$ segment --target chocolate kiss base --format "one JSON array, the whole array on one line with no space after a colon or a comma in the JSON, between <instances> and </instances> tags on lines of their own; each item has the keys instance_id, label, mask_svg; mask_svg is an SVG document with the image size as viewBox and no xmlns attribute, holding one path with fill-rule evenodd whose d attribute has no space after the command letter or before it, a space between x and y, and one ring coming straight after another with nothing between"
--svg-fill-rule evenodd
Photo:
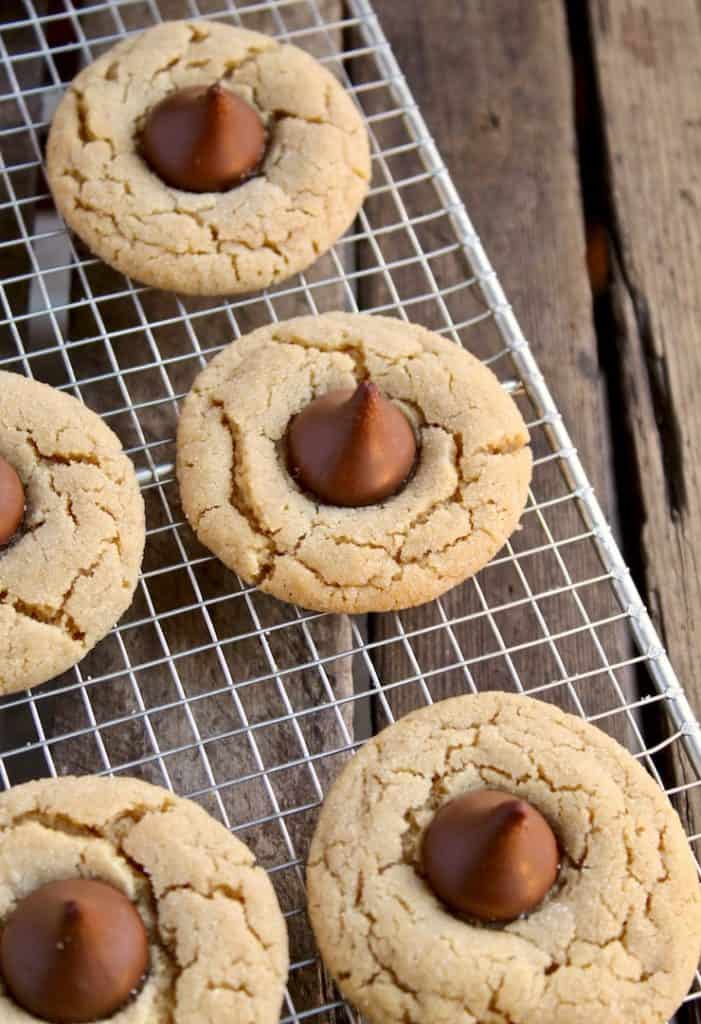
<instances>
[{"instance_id":1,"label":"chocolate kiss base","mask_svg":"<svg viewBox=\"0 0 701 1024\"><path fill-rule=\"evenodd\" d=\"M103 882L84 879L49 882L22 899L4 925L0 942L0 966L5 984L16 1003L34 1017L56 1024L83 1024L108 1018L129 1003L142 986L149 969L149 945L147 933L138 910L121 891Z\"/></svg>"},{"instance_id":2,"label":"chocolate kiss base","mask_svg":"<svg viewBox=\"0 0 701 1024\"><path fill-rule=\"evenodd\" d=\"M483 789L471 791L446 803L436 813L426 832L423 843L423 865L428 884L452 912L483 923L505 923L536 910L557 880L560 864L558 842L549 824L536 808L511 794L495 790Z\"/></svg>"},{"instance_id":3,"label":"chocolate kiss base","mask_svg":"<svg viewBox=\"0 0 701 1024\"><path fill-rule=\"evenodd\" d=\"M398 493L406 484L414 471L417 457L417 444L413 429L404 413L381 393L374 383L363 380L355 390L347 389L334 390L314 400L290 421L286 437L288 469L293 478L313 499L329 505L345 507L360 507L377 504Z\"/></svg>"}]
</instances>

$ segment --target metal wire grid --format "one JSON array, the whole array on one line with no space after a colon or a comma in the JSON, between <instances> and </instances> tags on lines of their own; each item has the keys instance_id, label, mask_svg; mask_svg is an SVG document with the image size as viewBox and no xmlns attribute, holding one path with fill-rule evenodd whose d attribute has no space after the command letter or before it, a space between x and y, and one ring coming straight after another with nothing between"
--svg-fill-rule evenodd
<instances>
[{"instance_id":1,"label":"metal wire grid","mask_svg":"<svg viewBox=\"0 0 701 1024\"><path fill-rule=\"evenodd\" d=\"M5 787L32 775L84 771L138 774L198 800L251 845L276 882L291 933L293 960L284 1020L353 1015L318 979L316 955L304 925L302 867L309 835L328 780L369 731L448 691L500 686L554 700L621 738L664 787L671 755L682 768L669 796L687 799L700 783L701 739L697 723L640 600L555 406L367 0L351 0L345 7L322 0L235 3L223 0L124 0L120 2L20 1L1 31L0 141L2 146L0 367L42 379L86 401L122 436L142 482L149 522L147 558L134 607L109 638L75 670L38 692L5 699L0 738L0 777ZM173 479L173 433L178 401L212 353L253 326L302 312L320 312L341 306L415 319L468 346L489 363L524 410L532 435L537 466L523 529L477 579L420 611L349 622L282 606L238 582L198 546L182 520ZM105 268L66 233L51 206L42 170L42 145L55 104L74 72L124 35L169 17L213 17L264 30L309 49L339 75L366 115L372 139L374 173L372 195L353 230L312 270L269 292L231 303L190 300L156 294ZM652 707L659 726L659 742L647 743L642 733Z\"/></svg>"}]
</instances>

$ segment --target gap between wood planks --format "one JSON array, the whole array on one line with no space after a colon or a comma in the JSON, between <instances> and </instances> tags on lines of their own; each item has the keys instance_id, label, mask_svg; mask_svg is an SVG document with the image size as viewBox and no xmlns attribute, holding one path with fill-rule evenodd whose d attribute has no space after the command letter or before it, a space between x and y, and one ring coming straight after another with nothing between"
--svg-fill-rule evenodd
<instances>
[{"instance_id":1,"label":"gap between wood planks","mask_svg":"<svg viewBox=\"0 0 701 1024\"><path fill-rule=\"evenodd\" d=\"M577 0L566 0L569 35L573 58L578 155L583 207L587 232L587 263L592 292L599 359L605 374L609 414L614 438L613 453L619 499L620 543L636 583L644 597L650 598L640 527L645 515L638 464L629 457L632 444L632 427L625 390L625 373L619 345L615 343L622 315L620 290L624 291L641 341L659 440L664 456L666 494L671 516L678 516L687 499L682 460L679 421L669 387L665 362L655 352L652 340L649 308L645 295L636 288L627 269L610 179L607 149L602 130L603 116L595 74L590 24L586 7Z\"/></svg>"},{"instance_id":2,"label":"gap between wood planks","mask_svg":"<svg viewBox=\"0 0 701 1024\"><path fill-rule=\"evenodd\" d=\"M625 282L619 237L608 172L606 148L602 128L602 110L596 81L590 27L586 6L577 0L565 0L570 47L572 52L578 164L587 240L587 270L591 286L598 355L606 386L607 407L613 441L612 452L618 496L619 540L625 560L644 599L649 597L640 532L644 509L637 462L629 457L632 446L632 427L628 414L620 349L616 343L617 321L613 291L615 282Z\"/></svg>"},{"instance_id":3,"label":"gap between wood planks","mask_svg":"<svg viewBox=\"0 0 701 1024\"><path fill-rule=\"evenodd\" d=\"M611 156L604 131L605 120L590 10L578 0L565 0L576 90L575 95L579 169L587 234L587 262L592 291L599 360L605 374L609 417L612 426L614 470L617 487L621 544L626 562L670 652L674 663L676 632L667 637L663 607L666 594L659 594L649 564L655 531L644 535L651 497L682 533L689 500L685 473L683 431L664 353L655 344L649 301L631 273L620 220L626 214L618 209L612 175ZM684 757L673 747L660 760L662 769L669 781L682 784L695 778ZM645 465L638 456L641 445L654 446L653 431L659 451L660 481L656 495L642 480ZM690 833L698 833L701 808L696 790L673 799ZM670 731L668 722L660 716L656 706L642 714L647 743L652 746L663 741ZM681 1008L675 1020L688 1023L701 1021L701 1010L695 1001ZM671 589L674 567L668 566L667 586ZM689 693L693 706L695 692Z\"/></svg>"}]
</instances>

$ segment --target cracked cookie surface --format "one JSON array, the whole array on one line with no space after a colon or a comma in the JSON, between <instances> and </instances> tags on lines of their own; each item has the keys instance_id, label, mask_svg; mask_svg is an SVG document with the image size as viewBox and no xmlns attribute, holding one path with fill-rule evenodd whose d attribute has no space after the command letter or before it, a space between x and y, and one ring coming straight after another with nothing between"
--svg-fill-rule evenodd
<instances>
[{"instance_id":1,"label":"cracked cookie surface","mask_svg":"<svg viewBox=\"0 0 701 1024\"><path fill-rule=\"evenodd\" d=\"M178 431L178 475L184 512L201 542L244 579L279 598L321 611L360 613L407 607L429 601L476 572L491 559L517 525L525 503L532 466L527 431L518 409L490 371L464 349L419 326L392 319L358 314L333 313L296 319L256 330L221 352L197 378L183 408ZM405 411L414 424L421 449L415 474L400 493L380 504L359 509L321 505L300 490L286 469L284 439L289 420L313 399L335 388L348 388L368 377Z\"/></svg>"},{"instance_id":2,"label":"cracked cookie surface","mask_svg":"<svg viewBox=\"0 0 701 1024\"><path fill-rule=\"evenodd\" d=\"M108 264L144 283L179 292L205 295L230 294L261 289L303 270L331 246L350 224L366 196L370 175L369 143L362 117L340 84L322 65L304 51L261 34L215 22L170 21L114 46L75 78L54 115L47 146L47 173L56 204L69 226ZM261 116L271 139L260 174L228 192L195 194L169 187L153 173L138 152L138 136L147 112L167 95L181 88L217 82L240 94Z\"/></svg>"},{"instance_id":3,"label":"cracked cookie surface","mask_svg":"<svg viewBox=\"0 0 701 1024\"><path fill-rule=\"evenodd\" d=\"M31 379L0 371L0 454L14 466L25 486L27 514L15 540L0 550L0 695L44 683L77 663L102 639L132 603L145 543L144 506L132 464L123 451L119 440L97 415L70 396Z\"/></svg>"},{"instance_id":4,"label":"cracked cookie surface","mask_svg":"<svg viewBox=\"0 0 701 1024\"><path fill-rule=\"evenodd\" d=\"M325 801L311 847L307 875L310 917L322 955L344 993L371 1022L420 1024L664 1024L688 992L701 951L701 897L694 863L678 817L660 788L629 753L600 730L547 704L514 694L491 692L446 700L409 715L371 740L346 766ZM436 898L422 876L420 852L423 836L436 810L457 795L479 787L502 789L527 800L546 816L558 836L563 860L558 882L542 905L528 916L503 926L474 925L454 916Z\"/></svg>"},{"instance_id":5,"label":"cracked cookie surface","mask_svg":"<svg viewBox=\"0 0 701 1024\"><path fill-rule=\"evenodd\" d=\"M149 934L152 970L138 997L109 1019L116 1024L231 1024L277 1024L288 967L287 933L272 885L247 847L197 805L157 787L132 778L67 778L44 780L15 787L0 796L0 922L8 917L19 900L47 882L72 878L99 879L115 886L137 905ZM0 979L0 1020L15 1023L34 1020L10 999Z\"/></svg>"}]
</instances>

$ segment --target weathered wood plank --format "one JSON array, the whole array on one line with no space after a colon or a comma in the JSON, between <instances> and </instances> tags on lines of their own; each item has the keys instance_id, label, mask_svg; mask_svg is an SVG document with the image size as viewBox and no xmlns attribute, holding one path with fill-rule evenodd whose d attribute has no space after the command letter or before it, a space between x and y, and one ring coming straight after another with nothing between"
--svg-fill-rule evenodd
<instances>
[{"instance_id":1,"label":"weathered wood plank","mask_svg":"<svg viewBox=\"0 0 701 1024\"><path fill-rule=\"evenodd\" d=\"M701 173L701 101L697 84L701 69L701 10L693 0L661 5L650 0L591 0L589 7L592 42L608 157L608 177L614 269L612 292L616 337L611 339L620 376L620 402L629 445L629 485L636 497L638 521L630 524L639 546L639 585L693 708L701 706L701 688L696 623L701 615L701 578L699 571L701 476L696 450L701 421L698 392L701 375ZM676 802L691 832L697 833L701 824L701 799L694 789ZM676 748L668 764L672 782L682 783L695 778L686 758ZM648 721L652 736L669 731L668 722ZM684 1019L701 1021L701 1008L691 1003Z\"/></svg>"},{"instance_id":2,"label":"weathered wood plank","mask_svg":"<svg viewBox=\"0 0 701 1024\"><path fill-rule=\"evenodd\" d=\"M701 613L701 581L697 553L701 544L701 526L697 512L701 495L701 471L695 449L701 425L698 386L701 379L701 172L701 99L696 82L701 70L701 12L693 0L662 5L652 2L613 3L599 0L590 4L592 32L608 148L611 195L617 230L618 290L631 316L619 316L623 364L637 383L632 391L624 388L643 504L642 548L647 596L654 616L693 703L701 703L701 679L694 623Z\"/></svg>"},{"instance_id":3,"label":"weathered wood plank","mask_svg":"<svg viewBox=\"0 0 701 1024\"><path fill-rule=\"evenodd\" d=\"M419 104L524 328L605 507L615 516L607 420L587 276L572 97L572 72L563 5L557 0L541 0L526 4L513 0L473 0L436 7L416 1L406 3L378 0L379 14ZM514 687L513 668L530 687L602 664L591 633L585 631L554 646L546 644L514 655L511 666L503 656L475 663L470 680L463 671L445 668L456 662L455 646L443 631L418 638L412 643L423 672L445 669L428 681L433 697L459 692L472 682L480 688ZM507 647L544 635L533 604L493 618ZM479 581L490 606L527 596L514 566L486 569ZM462 653L471 658L499 650L493 624L483 618L455 627ZM562 567L551 554L521 560L534 593L566 584ZM583 624L582 613L571 594L537 604L552 632ZM620 700L608 676L595 676L577 689L587 712L613 708ZM578 543L562 551L572 581L588 580L600 570L589 543ZM410 662L401 643L376 651L375 660L381 680L390 681L410 675ZM572 502L544 514L556 539L575 535L581 528ZM481 597L470 583L452 592L444 602L448 616L480 612ZM540 501L565 493L556 465L538 468L533 482ZM519 550L549 541L542 522L530 512L513 544ZM582 589L582 600L591 619L613 612L609 588ZM624 659L629 649L624 629L601 634L609 660ZM397 712L422 701L416 685L387 695ZM438 620L434 609L421 609L401 616L406 628L423 628ZM381 616L372 623L376 640L397 635L395 621ZM360 290L366 306L382 301L380 286L370 277ZM485 335L474 329L463 334L467 346L485 352ZM537 455L547 450L541 430L532 432ZM618 672L618 684L630 693L631 680L626 672ZM624 722L612 720L603 723L620 736ZM567 706L572 695L561 689L553 696ZM417 269L414 289L425 288L425 280ZM495 367L502 377L510 373L503 361ZM448 228L434 240L451 241ZM388 260L393 254L388 244L383 251Z\"/></svg>"}]
</instances>

